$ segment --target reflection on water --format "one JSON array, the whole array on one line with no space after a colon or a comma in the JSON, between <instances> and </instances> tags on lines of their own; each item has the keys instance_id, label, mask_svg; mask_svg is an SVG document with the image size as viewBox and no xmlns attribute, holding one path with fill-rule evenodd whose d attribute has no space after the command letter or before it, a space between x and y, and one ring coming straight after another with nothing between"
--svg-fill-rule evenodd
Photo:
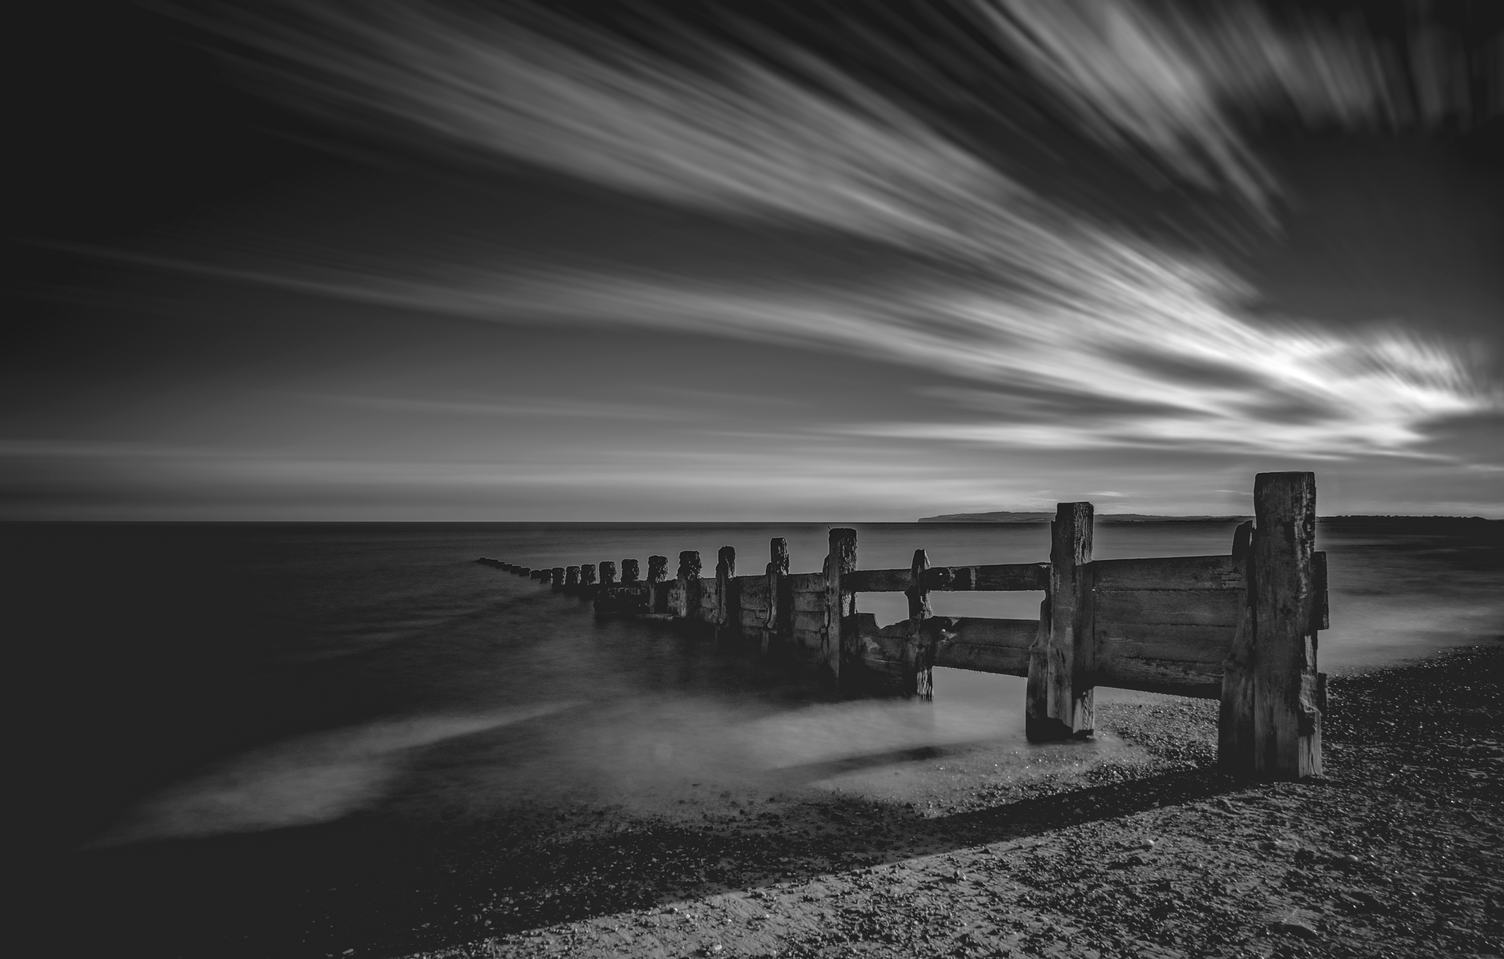
<instances>
[{"instance_id":1,"label":"reflection on water","mask_svg":"<svg viewBox=\"0 0 1504 959\"><path fill-rule=\"evenodd\" d=\"M762 570L770 535L789 537L795 571L819 568L827 530L816 526L556 527L499 525L414 527L30 527L15 532L8 579L18 584L24 672L66 684L74 709L59 714L39 697L35 714L59 716L38 763L37 781L57 784L50 825L74 841L103 836L110 842L246 831L331 820L374 805L417 817L493 812L514 803L599 802L657 810L673 808L691 790L835 789L894 801L913 794L953 756L983 752L999 777L1028 776L1044 752L1023 742L1021 680L940 669L935 703L841 702L760 662L748 649L686 638L648 624L594 621L586 604L471 561L483 554L541 566L662 554L735 545L743 574ZM1317 537L1330 556L1332 629L1321 636L1321 667L1329 671L1422 655L1435 647L1491 639L1504 631L1501 549L1496 539L1324 523ZM859 563L863 568L907 567L915 547L925 547L933 564L1043 562L1049 551L1045 526L897 525L859 526ZM1097 527L1097 558L1226 553L1233 523ZM935 595L936 614L1035 617L1040 593ZM861 595L858 607L889 623L907 615L902 595ZM1102 761L1124 746L1105 740L1069 754L1083 766ZM90 580L90 603L76 601L79 558L109 575Z\"/></svg>"}]
</instances>

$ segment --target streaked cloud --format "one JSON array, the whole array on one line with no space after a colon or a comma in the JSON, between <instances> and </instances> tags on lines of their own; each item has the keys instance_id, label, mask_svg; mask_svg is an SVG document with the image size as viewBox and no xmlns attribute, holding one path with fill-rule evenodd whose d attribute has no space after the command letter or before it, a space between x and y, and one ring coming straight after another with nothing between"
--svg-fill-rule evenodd
<instances>
[{"instance_id":1,"label":"streaked cloud","mask_svg":"<svg viewBox=\"0 0 1504 959\"><path fill-rule=\"evenodd\" d=\"M1278 179L1251 144L1259 118L1292 116L1305 126L1371 130L1470 122L1504 110L1504 88L1493 89L1480 104L1469 100L1470 74L1504 70L1497 43L1471 62L1461 38L1432 23L1422 23L1410 34L1406 52L1370 34L1355 14L1340 23L1320 13L1295 11L1278 20L1265 6L1246 0L1179 6L1133 0L969 0L964 5L978 24L1042 81L1056 105L1093 136L1118 152L1145 150L1175 175L1211 189L1230 189L1272 223L1278 218L1271 204L1280 191Z\"/></svg>"},{"instance_id":2,"label":"streaked cloud","mask_svg":"<svg viewBox=\"0 0 1504 959\"><path fill-rule=\"evenodd\" d=\"M797 282L743 286L683 274L573 268L550 262L493 264L480 250L451 263L375 263L338 270L295 263L243 263L242 276L340 297L517 322L624 323L867 355L959 377L1007 399L1014 388L1056 397L1055 409L933 422L836 424L834 431L895 438L924 436L1036 449L1200 446L1238 452L1293 451L1331 457L1412 452L1430 420L1500 408L1501 389L1478 378L1463 344L1396 328L1328 329L1311 320L1254 318L1251 287L1229 266L1074 212L1005 172L1006 161L948 135L942 123L783 35L726 19L717 33L664 19L656 45L527 3L464 12L433 3L376 3L355 14L338 6L238 11L214 23L216 30L260 52L254 71L294 91L305 108L387 124L414 142L442 140L494 158L523 161L673 203L884 239L916 257L914 270L861 287ZM1413 103L1391 57L1369 33L1310 15L1277 21L1256 4L1236 3L1192 11L1145 4L972 0L956 8L1020 61L1068 118L1115 152L1148 150L1176 176L1209 189L1228 187L1266 216L1277 185L1243 132L1259 113L1293 110L1307 125L1390 126L1438 115ZM917 78L919 56L852 31L852 53ZM1123 412L1072 416L1073 410L1116 405ZM949 82L928 70L927 86Z\"/></svg>"},{"instance_id":3,"label":"streaked cloud","mask_svg":"<svg viewBox=\"0 0 1504 959\"><path fill-rule=\"evenodd\" d=\"M50 249L113 259L112 267L253 289L250 300L314 302L344 316L385 318L370 357L332 360L286 382L247 382L273 402L234 397L185 413L167 388L155 410L183 446L0 448L0 457L50 463L113 459L122 478L152 490L196 482L222 499L253 484L278 503L343 487L388 503L419 489L480 503L487 490L543 501L564 489L584 501L602 486L664 507L748 498L762 515L813 502L836 486L855 509L899 502L914 483L972 509L997 504L999 458L1024 455L1041 471L1081 454L1132 473L1080 482L1138 498L1146 461L1401 463L1412 469L1477 461L1462 440L1493 429L1504 406L1495 336L1472 341L1412 316L1272 315L1249 272L1157 209L1178 200L1211 221L1205 200L1234 198L1231 232L1272 236L1288 213L1278 167L1259 151L1260 122L1347 131L1414 129L1489 115L1498 105L1457 80L1455 40L1434 24L1411 31L1403 59L1362 23L1235 2L1204 5L1056 0L955 0L934 9L955 43L906 43L861 10L816 10L836 32L788 29L804 9L758 24L714 6L693 17L645 12L621 20L521 1L495 6L380 0L365 5L237 4L178 14L206 28L254 88L334 129L354 127L444 180L456 152L503 198L484 214L409 238L399 206L365 202L348 222L305 227L313 211L224 222L115 249L59 244ZM410 375L399 367L409 348L435 316L504 325L516 340L462 337L494 349L498 375L458 385L444 371L465 366L439 342ZM693 241L719 230L743 243L836 251L842 269L760 270L704 269ZM765 365L797 353L871 372L840 404L820 377L787 377L795 392L774 402L737 358L752 349ZM527 226L506 222L507 199L545 178L575 203L550 243L531 244ZM553 378L532 367L507 380L508 348L563 330L594 360ZM665 389L631 375L660 339L666 352L689 340L718 373ZM636 259L633 217L646 207L695 227L639 237L643 246L672 235L679 247ZM573 255L567 237L595 232L605 196L622 239ZM1145 189L1120 207L1077 185L1104 172ZM650 333L620 365L598 343L603 329ZM257 324L251 309L215 292L188 308ZM187 442L213 434L213 417L241 426L244 448ZM1469 45L1466 70L1490 69L1499 43ZM75 307L109 302L70 288ZM1014 495L1050 481L1031 474ZM899 469L894 450L923 462Z\"/></svg>"}]
</instances>

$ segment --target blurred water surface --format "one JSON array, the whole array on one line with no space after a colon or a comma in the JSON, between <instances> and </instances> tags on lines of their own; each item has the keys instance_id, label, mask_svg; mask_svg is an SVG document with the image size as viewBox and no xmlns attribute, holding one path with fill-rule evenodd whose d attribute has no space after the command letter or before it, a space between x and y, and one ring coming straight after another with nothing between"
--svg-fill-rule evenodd
<instances>
[{"instance_id":1,"label":"blurred water surface","mask_svg":"<svg viewBox=\"0 0 1504 959\"><path fill-rule=\"evenodd\" d=\"M826 527L809 525L70 525L8 526L7 579L27 782L45 842L68 846L211 836L325 822L377 804L401 817L482 815L510 804L591 801L657 809L694 787L751 790L815 785L886 797L908 780L906 763L933 750L987 742L1005 774L1026 775L1040 752L1023 741L1022 679L938 670L935 702L841 701L737 648L639 623L594 620L588 605L473 561L483 555L538 566L621 559L698 548L710 568L718 546L735 545L742 574L762 571L770 536L788 537L795 571L818 569L826 549ZM1493 639L1504 630L1503 554L1495 531L1324 520L1317 540L1330 557L1332 629L1321 636L1321 668L1334 672L1420 656L1439 647ZM884 524L857 527L862 568L905 567L921 545L935 564L1045 561L1049 551L1046 525ZM1232 523L1098 525L1096 558L1224 553L1231 545ZM1041 594L937 594L937 614L1034 617ZM858 605L886 624L905 616L902 595L862 596ZM1080 753L1083 762L1099 761L1120 746L1107 739ZM1135 695L1104 690L1104 700Z\"/></svg>"}]
</instances>

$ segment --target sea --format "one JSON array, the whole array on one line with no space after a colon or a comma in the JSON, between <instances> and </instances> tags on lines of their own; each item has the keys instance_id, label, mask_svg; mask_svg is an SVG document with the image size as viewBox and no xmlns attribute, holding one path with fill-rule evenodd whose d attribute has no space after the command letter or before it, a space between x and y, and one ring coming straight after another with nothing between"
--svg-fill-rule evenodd
<instances>
[{"instance_id":1,"label":"sea","mask_svg":"<svg viewBox=\"0 0 1504 959\"><path fill-rule=\"evenodd\" d=\"M934 755L980 742L996 748L998 776L1024 775L1037 754L1023 739L1023 679L937 669L933 702L840 699L814 680L765 663L745 644L688 636L660 624L595 618L589 603L475 561L483 556L534 567L621 560L698 549L711 571L718 547L733 546L741 574L763 571L771 537L787 537L794 572L820 569L829 528L812 524L71 524L5 525L6 671L12 707L12 797L22 800L25 851L70 865L123 850L286 839L375 811L386 821L447 824L515 808L591 802L650 813L705 782L729 795L787 787L845 790L882 800L921 780ZM1504 540L1497 524L1335 519L1317 525L1330 570L1330 629L1320 633L1319 668L1335 674L1424 657L1446 647L1499 641L1504 634ZM937 566L1046 561L1050 545L1046 524L857 524L861 568L907 567L917 547ZM1227 553L1233 522L1097 524L1094 555L1098 559ZM934 595L936 614L1036 617L1039 593ZM906 616L902 595L860 595L858 607L888 624ZM1099 689L1099 702L1147 695ZM213 856L203 857L204 881L213 882Z\"/></svg>"}]
</instances>

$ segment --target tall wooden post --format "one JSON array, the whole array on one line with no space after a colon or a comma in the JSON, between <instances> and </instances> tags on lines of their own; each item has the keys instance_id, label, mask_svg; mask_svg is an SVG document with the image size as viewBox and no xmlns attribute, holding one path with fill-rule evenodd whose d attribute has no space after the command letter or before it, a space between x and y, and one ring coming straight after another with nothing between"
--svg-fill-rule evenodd
<instances>
[{"instance_id":1,"label":"tall wooden post","mask_svg":"<svg viewBox=\"0 0 1504 959\"><path fill-rule=\"evenodd\" d=\"M1315 509L1315 478L1311 472L1258 473L1254 490L1256 534L1252 545L1253 669L1254 673L1252 773L1264 779L1294 779L1322 774L1320 692L1316 664L1316 638L1320 609L1314 573Z\"/></svg>"},{"instance_id":2,"label":"tall wooden post","mask_svg":"<svg viewBox=\"0 0 1504 959\"><path fill-rule=\"evenodd\" d=\"M1090 735L1093 728L1093 699L1089 681L1094 649L1092 631L1089 563L1092 555L1093 509L1091 503L1060 503L1052 527L1051 564L1047 616L1042 616L1039 638L1030 653L1026 723L1027 736L1032 742Z\"/></svg>"},{"instance_id":3,"label":"tall wooden post","mask_svg":"<svg viewBox=\"0 0 1504 959\"><path fill-rule=\"evenodd\" d=\"M623 559L621 562L621 583L624 585L634 584L639 581L640 571L640 565L638 559Z\"/></svg>"},{"instance_id":4,"label":"tall wooden post","mask_svg":"<svg viewBox=\"0 0 1504 959\"><path fill-rule=\"evenodd\" d=\"M1219 737L1218 754L1220 763L1230 771L1243 775L1252 773L1254 694L1254 632L1252 547L1256 533L1253 521L1245 521L1235 531L1231 554L1235 564L1244 571L1245 589L1243 605L1227 657L1224 661L1218 728Z\"/></svg>"},{"instance_id":5,"label":"tall wooden post","mask_svg":"<svg viewBox=\"0 0 1504 959\"><path fill-rule=\"evenodd\" d=\"M557 591L563 589L565 585L566 571L565 567L554 567L551 571L551 585L553 589Z\"/></svg>"},{"instance_id":6,"label":"tall wooden post","mask_svg":"<svg viewBox=\"0 0 1504 959\"><path fill-rule=\"evenodd\" d=\"M929 700L933 697L933 667L934 649L925 634L925 621L933 617L925 576L929 566L926 550L916 549L912 559L910 584L907 590L910 630L910 637L905 646L902 678L904 695Z\"/></svg>"},{"instance_id":7,"label":"tall wooden post","mask_svg":"<svg viewBox=\"0 0 1504 959\"><path fill-rule=\"evenodd\" d=\"M572 592L577 591L580 585L580 568L577 564L565 567L564 587L566 591Z\"/></svg>"},{"instance_id":8,"label":"tall wooden post","mask_svg":"<svg viewBox=\"0 0 1504 959\"><path fill-rule=\"evenodd\" d=\"M677 574L677 594L680 603L672 612L679 618L692 620L698 618L700 610L701 594L700 576L702 571L702 563L699 551L687 550L680 553Z\"/></svg>"},{"instance_id":9,"label":"tall wooden post","mask_svg":"<svg viewBox=\"0 0 1504 959\"><path fill-rule=\"evenodd\" d=\"M655 555L650 555L648 559L648 567L646 581L648 588L648 612L668 612L666 600L668 591L665 585L666 569L668 561L667 556Z\"/></svg>"},{"instance_id":10,"label":"tall wooden post","mask_svg":"<svg viewBox=\"0 0 1504 959\"><path fill-rule=\"evenodd\" d=\"M728 546L724 546L719 549L716 571L716 625L718 633L729 625L739 625L740 616L734 581L736 562L735 548Z\"/></svg>"},{"instance_id":11,"label":"tall wooden post","mask_svg":"<svg viewBox=\"0 0 1504 959\"><path fill-rule=\"evenodd\" d=\"M847 617L851 615L852 593L841 588L841 574L855 571L857 562L856 530L847 528L836 528L829 531L829 550L824 569L826 588L824 634L822 638L822 657L837 680L841 679L843 662L851 661L856 651L850 648L855 635L854 628L847 627Z\"/></svg>"},{"instance_id":12,"label":"tall wooden post","mask_svg":"<svg viewBox=\"0 0 1504 959\"><path fill-rule=\"evenodd\" d=\"M766 568L768 583L769 609L761 641L761 652L766 655L770 650L775 637L781 638L787 634L787 624L791 623L792 599L789 593L788 575L790 566L790 556L786 538L776 537L770 539L770 560Z\"/></svg>"},{"instance_id":13,"label":"tall wooden post","mask_svg":"<svg viewBox=\"0 0 1504 959\"><path fill-rule=\"evenodd\" d=\"M602 593L607 592L616 585L616 564L612 561L602 561L598 564L600 577L600 585Z\"/></svg>"},{"instance_id":14,"label":"tall wooden post","mask_svg":"<svg viewBox=\"0 0 1504 959\"><path fill-rule=\"evenodd\" d=\"M595 591L597 566L594 564L582 564L580 568L580 592L585 595L592 595Z\"/></svg>"}]
</instances>

